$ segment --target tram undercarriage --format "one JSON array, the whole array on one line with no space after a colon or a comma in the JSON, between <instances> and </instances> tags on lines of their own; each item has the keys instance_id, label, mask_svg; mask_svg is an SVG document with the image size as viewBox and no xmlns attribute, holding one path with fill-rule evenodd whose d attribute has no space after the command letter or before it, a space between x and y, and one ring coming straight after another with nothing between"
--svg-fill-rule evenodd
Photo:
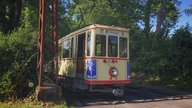
<instances>
[{"instance_id":1,"label":"tram undercarriage","mask_svg":"<svg viewBox=\"0 0 192 108\"><path fill-rule=\"evenodd\" d=\"M62 88L64 89L68 89L68 90L76 92L81 91L96 92L107 93L111 93L116 97L120 97L124 95L124 85L119 85L121 84L115 85L89 85L85 84L84 79L76 78L75 78L59 77L59 82Z\"/></svg>"}]
</instances>

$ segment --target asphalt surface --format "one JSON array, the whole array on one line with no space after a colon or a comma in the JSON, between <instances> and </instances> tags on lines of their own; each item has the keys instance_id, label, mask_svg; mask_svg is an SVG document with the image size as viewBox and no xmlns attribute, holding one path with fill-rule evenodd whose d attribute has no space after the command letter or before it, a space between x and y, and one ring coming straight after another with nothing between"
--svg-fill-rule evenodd
<instances>
[{"instance_id":1,"label":"asphalt surface","mask_svg":"<svg viewBox=\"0 0 192 108\"><path fill-rule=\"evenodd\" d=\"M169 89L157 87L140 85L130 85L125 87L125 93L123 97L118 97L120 98L115 97L111 94L107 93L100 93L80 92L74 92L64 89L63 90L63 98L67 103L68 106L73 106L77 108L192 108L192 93Z\"/></svg>"}]
</instances>

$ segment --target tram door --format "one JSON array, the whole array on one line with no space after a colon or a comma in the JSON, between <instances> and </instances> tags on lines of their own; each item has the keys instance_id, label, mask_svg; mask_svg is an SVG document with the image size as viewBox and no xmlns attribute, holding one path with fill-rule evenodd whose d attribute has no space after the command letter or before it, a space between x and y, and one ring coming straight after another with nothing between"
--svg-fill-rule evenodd
<instances>
[{"instance_id":1,"label":"tram door","mask_svg":"<svg viewBox=\"0 0 192 108\"><path fill-rule=\"evenodd\" d=\"M84 64L85 50L85 34L82 34L78 36L78 42L77 46L78 44L77 49L78 47L77 52L77 77L79 78L83 78L84 76L84 68L85 64Z\"/></svg>"}]
</instances>

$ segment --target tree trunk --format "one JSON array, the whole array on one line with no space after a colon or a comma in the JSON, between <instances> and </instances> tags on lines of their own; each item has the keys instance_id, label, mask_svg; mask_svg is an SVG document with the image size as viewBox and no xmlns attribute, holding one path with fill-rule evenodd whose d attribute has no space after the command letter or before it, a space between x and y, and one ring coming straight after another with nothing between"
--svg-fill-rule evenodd
<instances>
[{"instance_id":1,"label":"tree trunk","mask_svg":"<svg viewBox=\"0 0 192 108\"><path fill-rule=\"evenodd\" d=\"M0 26L1 26L0 28L5 34L12 31L13 30L17 27L19 26L20 16L21 16L22 4L22 0L8 0L6 1L0 0L0 11L1 9L0 13L1 17L0 15Z\"/></svg>"},{"instance_id":2,"label":"tree trunk","mask_svg":"<svg viewBox=\"0 0 192 108\"><path fill-rule=\"evenodd\" d=\"M161 3L160 8L157 14L157 19L156 32L155 30L156 34L160 34L161 33L161 29L163 24L164 19L165 20L167 12L167 6L166 8L167 2L167 0L161 0Z\"/></svg>"},{"instance_id":3,"label":"tree trunk","mask_svg":"<svg viewBox=\"0 0 192 108\"><path fill-rule=\"evenodd\" d=\"M150 31L150 21L151 7L151 2L152 4L151 0L148 0L145 8L144 15L144 24L145 22L144 32L146 39L148 38Z\"/></svg>"}]
</instances>

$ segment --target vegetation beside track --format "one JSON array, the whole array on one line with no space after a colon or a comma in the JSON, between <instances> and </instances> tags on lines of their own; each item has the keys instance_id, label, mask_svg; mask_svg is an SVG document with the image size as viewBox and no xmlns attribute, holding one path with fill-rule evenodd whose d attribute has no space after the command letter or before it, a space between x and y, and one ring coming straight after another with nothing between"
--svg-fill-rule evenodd
<instances>
[{"instance_id":1,"label":"vegetation beside track","mask_svg":"<svg viewBox=\"0 0 192 108\"><path fill-rule=\"evenodd\" d=\"M192 81L192 77L188 76L189 77L186 77L179 75L166 76L166 75L161 76L157 74L152 73L138 72L132 72L132 83L135 84L139 84L155 86L157 87L157 86L169 88L180 90L189 91L191 92L192 90L192 84L190 82Z\"/></svg>"},{"instance_id":2,"label":"vegetation beside track","mask_svg":"<svg viewBox=\"0 0 192 108\"><path fill-rule=\"evenodd\" d=\"M130 53L132 73L139 72L142 77L137 78L136 82L171 87L179 89L190 90L192 89L192 65L192 32L191 25L188 24L175 30L175 27L178 21L179 16L181 13L178 6L181 3L177 0L170 0L165 4L164 0L159 0L152 2L150 0L146 0L141 2L134 2L131 0L122 1L118 0L59 0L58 26L59 38L71 32L76 28L82 27L88 24L95 24L95 23L107 25L113 25L130 29ZM38 32L38 17L39 7L38 2L31 0L3 0L0 4L0 59L0 101L3 102L7 100L21 100L27 97L30 93L35 91L34 89L38 84L37 69L36 71L37 63L37 51L38 40L37 36ZM192 7L185 11L190 16ZM158 25L154 27L156 23Z\"/></svg>"}]
</instances>

